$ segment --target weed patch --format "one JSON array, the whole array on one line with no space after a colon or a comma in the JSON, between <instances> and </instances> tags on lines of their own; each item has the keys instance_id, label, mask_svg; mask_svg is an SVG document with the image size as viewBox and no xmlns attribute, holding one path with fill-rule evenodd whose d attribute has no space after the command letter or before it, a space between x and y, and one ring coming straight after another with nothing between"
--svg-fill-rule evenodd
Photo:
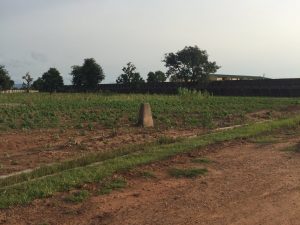
<instances>
[{"instance_id":1,"label":"weed patch","mask_svg":"<svg viewBox=\"0 0 300 225\"><path fill-rule=\"evenodd\" d=\"M178 140L172 137L164 136L160 136L157 141L157 143L162 145L165 144L169 144L174 143Z\"/></svg>"},{"instance_id":2,"label":"weed patch","mask_svg":"<svg viewBox=\"0 0 300 225\"><path fill-rule=\"evenodd\" d=\"M212 160L205 158L196 158L198 159L193 159L192 162L194 163L205 164L209 164L213 162Z\"/></svg>"},{"instance_id":3,"label":"weed patch","mask_svg":"<svg viewBox=\"0 0 300 225\"><path fill-rule=\"evenodd\" d=\"M250 141L254 143L264 145L278 143L278 139L274 137L270 136L259 136L261 137L256 137L251 139Z\"/></svg>"},{"instance_id":4,"label":"weed patch","mask_svg":"<svg viewBox=\"0 0 300 225\"><path fill-rule=\"evenodd\" d=\"M75 203L80 203L82 202L90 196L90 193L86 190L80 190L82 191L78 191L73 193L66 197L65 198L64 200L68 202Z\"/></svg>"},{"instance_id":5,"label":"weed patch","mask_svg":"<svg viewBox=\"0 0 300 225\"><path fill-rule=\"evenodd\" d=\"M117 178L119 179L115 179L111 181L104 183L104 184L98 193L100 195L104 195L109 194L114 190L116 190L124 188L127 186L127 183L125 179Z\"/></svg>"},{"instance_id":6,"label":"weed patch","mask_svg":"<svg viewBox=\"0 0 300 225\"><path fill-rule=\"evenodd\" d=\"M207 169L196 169L198 168L184 169L173 168L169 170L169 174L173 177L178 178L194 178L201 175L205 175L208 171Z\"/></svg>"},{"instance_id":7,"label":"weed patch","mask_svg":"<svg viewBox=\"0 0 300 225\"><path fill-rule=\"evenodd\" d=\"M138 176L146 179L151 179L156 178L155 174L152 173L148 171L139 171L138 174Z\"/></svg>"},{"instance_id":8,"label":"weed patch","mask_svg":"<svg viewBox=\"0 0 300 225\"><path fill-rule=\"evenodd\" d=\"M289 152L300 153L300 143L297 143L297 144L290 146L286 148L282 149L282 151Z\"/></svg>"}]
</instances>

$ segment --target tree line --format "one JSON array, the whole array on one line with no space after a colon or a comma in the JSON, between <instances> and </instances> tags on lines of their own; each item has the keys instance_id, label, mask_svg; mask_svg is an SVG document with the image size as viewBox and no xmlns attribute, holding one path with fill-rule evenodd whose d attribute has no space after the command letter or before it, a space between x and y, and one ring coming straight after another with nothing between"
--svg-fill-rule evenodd
<instances>
[{"instance_id":1,"label":"tree line","mask_svg":"<svg viewBox=\"0 0 300 225\"><path fill-rule=\"evenodd\" d=\"M116 83L119 84L125 84L138 85L146 82L153 83L165 82L169 79L174 82L192 82L203 83L208 81L208 75L216 72L220 67L214 62L209 61L207 51L201 49L197 46L188 46L183 49L174 53L165 54L163 62L168 71L165 73L161 71L149 72L145 81L137 70L134 64L130 62L122 68L123 73L117 78ZM98 85L105 79L105 75L101 66L92 58L86 58L82 65L75 65L71 67L72 84L77 88L81 90L96 90ZM61 90L64 85L63 79L59 71L55 68L51 68L40 77L34 81L29 73L22 77L24 81L23 88L29 91L30 87L37 90L51 93ZM13 87L14 83L11 79L5 67L0 65L0 90L9 89Z\"/></svg>"}]
</instances>

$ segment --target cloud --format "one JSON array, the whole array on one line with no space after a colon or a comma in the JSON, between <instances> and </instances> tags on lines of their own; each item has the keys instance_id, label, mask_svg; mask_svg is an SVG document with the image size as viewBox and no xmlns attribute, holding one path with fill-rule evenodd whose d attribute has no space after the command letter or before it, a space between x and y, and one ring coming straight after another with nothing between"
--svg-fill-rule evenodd
<instances>
[{"instance_id":1,"label":"cloud","mask_svg":"<svg viewBox=\"0 0 300 225\"><path fill-rule=\"evenodd\" d=\"M31 52L31 58L35 61L42 63L44 63L48 61L47 56L45 54L36 52Z\"/></svg>"},{"instance_id":2,"label":"cloud","mask_svg":"<svg viewBox=\"0 0 300 225\"><path fill-rule=\"evenodd\" d=\"M25 60L12 59L8 60L6 64L7 64L7 66L14 68L22 68L27 67L31 65L32 65L32 63L26 60Z\"/></svg>"}]
</instances>

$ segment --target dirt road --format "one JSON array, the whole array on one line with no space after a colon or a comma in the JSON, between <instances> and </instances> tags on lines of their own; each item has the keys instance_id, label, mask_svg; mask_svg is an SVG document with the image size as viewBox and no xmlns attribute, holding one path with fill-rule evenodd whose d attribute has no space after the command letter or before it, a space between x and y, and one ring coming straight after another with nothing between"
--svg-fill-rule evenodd
<instances>
[{"instance_id":1,"label":"dirt road","mask_svg":"<svg viewBox=\"0 0 300 225\"><path fill-rule=\"evenodd\" d=\"M138 176L138 172L133 171L124 175L128 182L128 187L120 191L116 191L106 196L92 196L84 202L79 204L66 203L63 199L64 194L59 194L53 198L36 201L29 206L0 211L0 221L4 224L59 224L140 225L191 225L195 224L216 225L228 224L237 225L300 225L300 154L281 150L294 143L297 139L284 137L279 143L270 143L266 145L254 143L228 143L214 146L186 156L179 156L167 161L150 165L137 169L137 171L147 171L155 174L156 178L145 178ZM177 179L170 176L167 171L172 167L181 168L208 168L208 174L194 179ZM208 164L196 163L192 160L198 157L204 157L213 161Z\"/></svg>"}]
</instances>

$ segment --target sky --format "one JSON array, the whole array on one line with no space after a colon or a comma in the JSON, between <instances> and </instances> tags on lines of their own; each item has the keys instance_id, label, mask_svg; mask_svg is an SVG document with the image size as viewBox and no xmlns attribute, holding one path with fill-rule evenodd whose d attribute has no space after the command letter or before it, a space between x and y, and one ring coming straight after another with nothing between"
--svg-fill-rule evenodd
<instances>
[{"instance_id":1,"label":"sky","mask_svg":"<svg viewBox=\"0 0 300 225\"><path fill-rule=\"evenodd\" d=\"M22 83L21 78L27 71L35 78L39 77L51 67L56 67L61 73L64 78L65 83L69 84L71 80L70 72L73 65L82 65L84 58L94 58L102 67L106 76L104 83L113 83L122 72L121 68L129 62L133 62L144 79L149 71L166 70L162 61L165 53L176 52L187 46L198 46L208 52L210 61L216 61L222 68L217 72L224 74L265 75L271 78L285 78L300 77L300 0L294 0L152 0L148 1L136 0L0 0L0 65L4 65L15 82Z\"/></svg>"}]
</instances>

